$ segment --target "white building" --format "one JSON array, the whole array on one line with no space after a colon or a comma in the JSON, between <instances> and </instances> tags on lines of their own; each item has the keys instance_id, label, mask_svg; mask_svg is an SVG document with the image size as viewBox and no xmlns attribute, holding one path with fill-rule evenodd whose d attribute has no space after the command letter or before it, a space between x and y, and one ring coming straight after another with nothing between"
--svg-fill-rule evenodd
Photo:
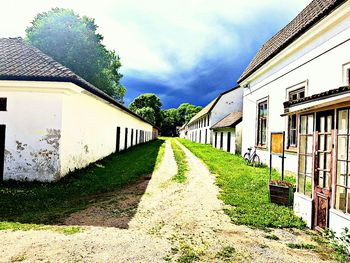
<instances>
[{"instance_id":1,"label":"white building","mask_svg":"<svg viewBox=\"0 0 350 263\"><path fill-rule=\"evenodd\" d=\"M53 181L57 180L74 170L85 167L89 164L109 155L137 144L148 141L158 135L153 126L101 91L43 53L25 43L19 38L0 39L0 180L4 180Z\"/></svg>"},{"instance_id":2,"label":"white building","mask_svg":"<svg viewBox=\"0 0 350 263\"><path fill-rule=\"evenodd\" d=\"M213 136L212 147L223 150L233 154L237 153L241 153L241 142L242 138L241 134L241 130L242 112L231 112L221 120L212 126L211 129L213 132Z\"/></svg>"},{"instance_id":3,"label":"white building","mask_svg":"<svg viewBox=\"0 0 350 263\"><path fill-rule=\"evenodd\" d=\"M350 178L349 174L350 164L349 146L350 140L350 87L350 2L343 0L314 0L292 21L262 46L255 57L246 69L238 81L241 87L245 87L243 102L243 153L251 146L257 146L257 153L267 165L269 161L270 137L272 132L285 132L286 169L297 175L297 192L294 199L294 208L297 214L305 219L309 227L320 229L329 227L338 232L346 226L350 227ZM280 170L280 158L274 156L273 165Z\"/></svg>"},{"instance_id":4,"label":"white building","mask_svg":"<svg viewBox=\"0 0 350 263\"><path fill-rule=\"evenodd\" d=\"M210 127L215 124L224 118L232 112L241 112L243 105L242 99L243 93L243 88L238 86L226 91L222 93L199 112L190 120L188 124L187 139L200 143L207 144L211 144L214 142L213 133Z\"/></svg>"}]
</instances>

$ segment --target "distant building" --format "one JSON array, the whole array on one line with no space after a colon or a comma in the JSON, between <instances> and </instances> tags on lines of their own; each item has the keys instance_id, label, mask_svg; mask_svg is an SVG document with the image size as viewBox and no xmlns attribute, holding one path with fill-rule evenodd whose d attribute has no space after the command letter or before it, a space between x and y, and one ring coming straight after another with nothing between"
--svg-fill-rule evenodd
<instances>
[{"instance_id":1,"label":"distant building","mask_svg":"<svg viewBox=\"0 0 350 263\"><path fill-rule=\"evenodd\" d=\"M134 145L154 139L158 133L157 129L140 117L71 71L37 49L32 47L19 38L0 38L0 180L52 181L58 180L70 172L85 166L111 154L128 148Z\"/></svg>"},{"instance_id":2,"label":"distant building","mask_svg":"<svg viewBox=\"0 0 350 263\"><path fill-rule=\"evenodd\" d=\"M241 130L242 112L231 112L221 120L212 126L211 129L213 132L213 139L212 146L219 149L235 154L236 153L241 153Z\"/></svg>"},{"instance_id":3,"label":"distant building","mask_svg":"<svg viewBox=\"0 0 350 263\"><path fill-rule=\"evenodd\" d=\"M187 133L186 138L192 141L205 144L212 144L215 148L215 138L213 135L212 125L216 124L226 118L230 113L235 112L241 112L243 104L242 100L243 92L243 88L238 86L233 88L222 93L205 107L191 119L187 125L188 130ZM221 135L227 139L222 138L223 142L225 139L225 144L229 144L233 146L232 149L235 149L235 144L236 144L234 131L231 131L231 137L229 137L230 141L228 142L227 134L226 131ZM222 149L226 149L228 148L223 146Z\"/></svg>"},{"instance_id":4,"label":"distant building","mask_svg":"<svg viewBox=\"0 0 350 263\"><path fill-rule=\"evenodd\" d=\"M324 229L328 227L340 233L343 227L350 227L350 156L349 152L350 136L350 1L342 0L313 0L296 18L264 44L239 79L240 86L244 87L242 132L243 136L243 152L249 147L255 146L262 162L269 164L271 132L285 132L285 168L296 175L297 191L294 196L294 211L305 220L308 226L317 229ZM274 155L273 162L274 168L281 169L281 159Z\"/></svg>"}]
</instances>

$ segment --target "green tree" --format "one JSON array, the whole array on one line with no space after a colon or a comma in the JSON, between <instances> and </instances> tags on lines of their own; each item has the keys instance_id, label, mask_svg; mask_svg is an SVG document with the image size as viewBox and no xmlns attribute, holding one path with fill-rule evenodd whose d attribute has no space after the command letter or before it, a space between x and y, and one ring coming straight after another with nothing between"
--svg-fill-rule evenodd
<instances>
[{"instance_id":1,"label":"green tree","mask_svg":"<svg viewBox=\"0 0 350 263\"><path fill-rule=\"evenodd\" d=\"M176 109L178 110L179 118L179 123L178 125L182 126L183 124L188 122L191 118L199 112L202 108L201 106L197 106L187 103L183 103Z\"/></svg>"},{"instance_id":2,"label":"green tree","mask_svg":"<svg viewBox=\"0 0 350 263\"><path fill-rule=\"evenodd\" d=\"M161 131L162 135L171 136L176 136L177 133L176 128L179 122L179 116L178 109L174 108L169 108L171 109L163 110L161 111L162 119L161 127Z\"/></svg>"},{"instance_id":3,"label":"green tree","mask_svg":"<svg viewBox=\"0 0 350 263\"><path fill-rule=\"evenodd\" d=\"M161 117L161 108L162 104L159 97L154 94L148 93L150 94L142 94L134 99L130 104L129 107L130 110L136 113L140 112L141 114L145 114L146 117L150 119L152 118L150 116L152 112L149 110L152 109L153 111L153 117L154 121L152 123L158 126L160 126L162 120Z\"/></svg>"},{"instance_id":4,"label":"green tree","mask_svg":"<svg viewBox=\"0 0 350 263\"><path fill-rule=\"evenodd\" d=\"M126 90L119 82L123 75L119 71L121 64L119 56L114 51L110 51L102 44L103 36L95 31L98 29L94 19L85 16L81 17L72 10L59 8L53 8L52 10L40 13L35 17L31 24L26 30L26 39L29 43L53 58L109 95L122 102Z\"/></svg>"},{"instance_id":5,"label":"green tree","mask_svg":"<svg viewBox=\"0 0 350 263\"><path fill-rule=\"evenodd\" d=\"M142 117L149 122L153 124L156 122L155 117L155 113L153 108L149 107L143 107L143 108L135 110L135 113Z\"/></svg>"}]
</instances>

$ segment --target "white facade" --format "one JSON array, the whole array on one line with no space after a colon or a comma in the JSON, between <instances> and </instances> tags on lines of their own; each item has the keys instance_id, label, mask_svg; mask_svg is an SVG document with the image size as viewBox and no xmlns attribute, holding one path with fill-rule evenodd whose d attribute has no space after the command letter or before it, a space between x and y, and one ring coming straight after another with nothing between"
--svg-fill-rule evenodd
<instances>
[{"instance_id":1,"label":"white facade","mask_svg":"<svg viewBox=\"0 0 350 263\"><path fill-rule=\"evenodd\" d=\"M113 105L70 82L7 81L0 81L0 98L7 98L7 111L0 111L1 124L6 125L5 142L5 157L3 175L3 180L53 181L57 180L74 170L82 168L89 164L109 155L117 150L117 127L121 127L119 151L125 149L142 141L150 141L153 136L153 127L135 116ZM128 128L127 145L125 145L125 133ZM134 140L131 143L131 134Z\"/></svg>"},{"instance_id":2,"label":"white facade","mask_svg":"<svg viewBox=\"0 0 350 263\"><path fill-rule=\"evenodd\" d=\"M229 129L225 128L227 129L217 129L213 130L213 139L212 146L215 148L234 154L236 153L236 141L235 128Z\"/></svg>"},{"instance_id":3,"label":"white facade","mask_svg":"<svg viewBox=\"0 0 350 263\"><path fill-rule=\"evenodd\" d=\"M288 101L290 92L304 87L306 97L343 86L348 86L350 62L350 2L348 1L324 18L296 40L241 82L240 86L245 87L243 100L242 155L246 152L248 147L257 146L257 153L263 162L269 165L270 136L272 132L286 132L286 150L285 169L297 174L298 170L298 146L288 148L288 136L291 131L288 128L288 116L280 116L285 113L283 102ZM295 193L294 208L297 214L306 220L308 226L312 226L313 213L312 205L316 198L315 192L310 196L306 196L300 193ZM335 192L336 184L334 179L332 187L333 195L330 201L329 219L329 227L338 230L338 228L350 225L350 214L334 209L336 201ZM258 145L258 104L263 101L267 102L267 133L265 145ZM312 105L307 104L298 106L297 117L311 109L315 112L320 111L322 107L336 111L338 106L330 106L335 98L330 98L327 103L320 101L316 102ZM336 103L342 102L342 107L350 107L350 98L347 94ZM272 162L274 167L280 170L281 159L275 156ZM333 176L335 177L336 166L334 163ZM334 125L336 128L336 117L334 117ZM333 143L337 144L335 135ZM312 183L312 190L315 184ZM335 150L333 156L336 157Z\"/></svg>"},{"instance_id":4,"label":"white facade","mask_svg":"<svg viewBox=\"0 0 350 263\"><path fill-rule=\"evenodd\" d=\"M222 119L230 113L235 111L240 112L242 111L243 103L242 99L243 93L243 88L237 87L227 91L223 93L203 109L204 113L199 112L198 116L194 116L187 126L188 126L187 139L196 142L206 144L213 144L214 140L212 131L210 127Z\"/></svg>"}]
</instances>

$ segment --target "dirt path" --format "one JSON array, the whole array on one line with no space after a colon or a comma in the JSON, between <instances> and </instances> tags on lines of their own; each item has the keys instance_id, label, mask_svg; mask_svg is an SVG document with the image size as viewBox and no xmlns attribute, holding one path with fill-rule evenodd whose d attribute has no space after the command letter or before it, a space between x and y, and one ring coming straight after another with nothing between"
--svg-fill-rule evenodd
<instances>
[{"instance_id":1,"label":"dirt path","mask_svg":"<svg viewBox=\"0 0 350 263\"><path fill-rule=\"evenodd\" d=\"M83 211L73 214L63 222L66 224L83 226L84 231L71 235L67 235L46 231L0 231L0 238L2 242L0 249L0 262L160 262L181 260L181 262L190 262L196 260L203 262L219 262L223 261L244 262L316 262L321 261L314 253L307 251L298 251L290 249L285 244L289 242L311 242L301 232L293 233L282 230L275 230L281 241L268 240L264 237L266 233L259 230L254 230L244 226L233 225L223 211L223 204L217 199L218 189L214 184L215 179L203 164L189 151L181 145L187 156L190 166L187 183L179 184L171 180L177 169L169 141L167 141L163 160L159 168L153 173L151 180L144 178L133 185L124 190L99 196L97 203Z\"/></svg>"}]
</instances>

